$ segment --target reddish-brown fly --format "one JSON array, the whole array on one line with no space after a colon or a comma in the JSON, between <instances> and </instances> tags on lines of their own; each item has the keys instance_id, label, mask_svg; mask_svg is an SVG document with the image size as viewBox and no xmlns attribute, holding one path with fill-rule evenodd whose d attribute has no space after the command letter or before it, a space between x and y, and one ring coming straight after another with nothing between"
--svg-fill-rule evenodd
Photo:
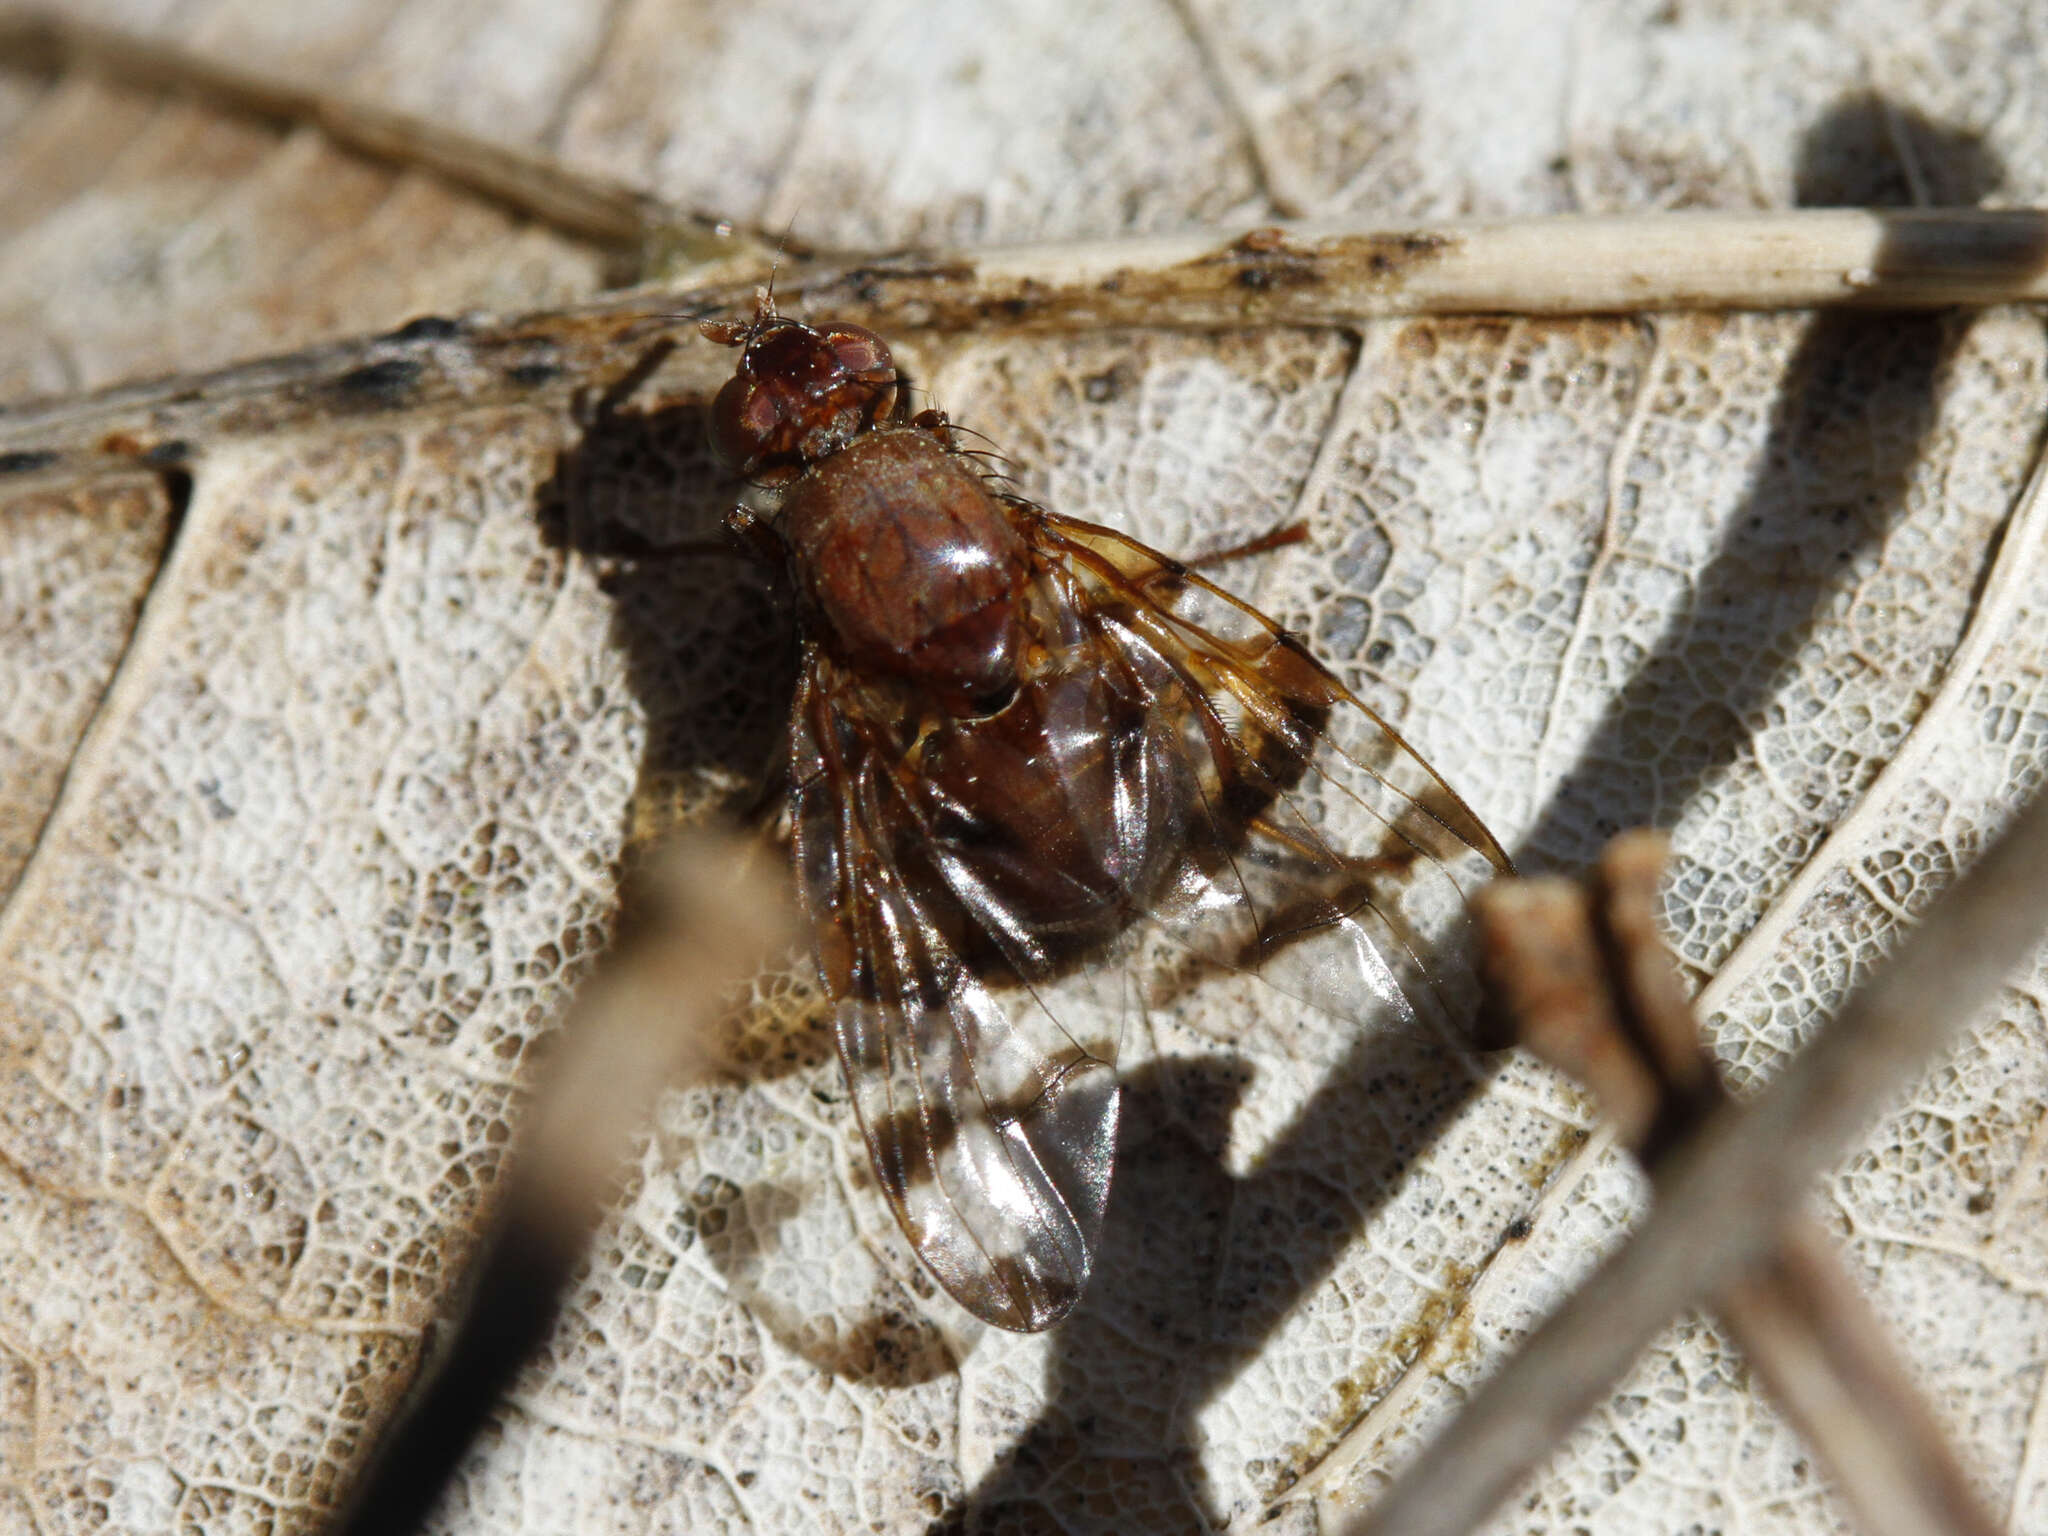
<instances>
[{"instance_id":1,"label":"reddish-brown fly","mask_svg":"<svg viewBox=\"0 0 2048 1536\"><path fill-rule=\"evenodd\" d=\"M1076 1304L1089 1276L1109 1190L1118 1121L1116 1047L1123 1020L1171 973L1214 963L1254 970L1283 991L1371 1028L1451 1028L1464 1007L1463 896L1507 860L1479 820L1428 766L1285 630L1176 561L1106 528L1058 516L1013 494L962 447L941 412L907 413L887 344L857 325L810 326L776 313L765 295L754 318L702 327L741 356L711 411L715 447L757 489L727 524L787 577L802 616L803 658L792 716L788 782L795 861L845 1073L878 1180L915 1249L951 1294L986 1321L1017 1330L1048 1328Z\"/></svg>"}]
</instances>

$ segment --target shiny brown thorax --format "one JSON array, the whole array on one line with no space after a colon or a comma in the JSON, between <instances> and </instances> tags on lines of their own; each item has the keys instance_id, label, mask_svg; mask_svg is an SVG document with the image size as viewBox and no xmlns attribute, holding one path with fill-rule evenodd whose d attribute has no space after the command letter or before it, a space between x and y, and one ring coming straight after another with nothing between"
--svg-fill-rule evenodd
<instances>
[{"instance_id":1,"label":"shiny brown thorax","mask_svg":"<svg viewBox=\"0 0 2048 1536\"><path fill-rule=\"evenodd\" d=\"M923 688L950 714L991 714L1012 698L1018 681L1019 605L1029 561L1011 513L991 495L978 472L929 433L913 426L873 429L810 468L788 489L778 521L793 581L809 602L818 639L847 668L900 677Z\"/></svg>"}]
</instances>

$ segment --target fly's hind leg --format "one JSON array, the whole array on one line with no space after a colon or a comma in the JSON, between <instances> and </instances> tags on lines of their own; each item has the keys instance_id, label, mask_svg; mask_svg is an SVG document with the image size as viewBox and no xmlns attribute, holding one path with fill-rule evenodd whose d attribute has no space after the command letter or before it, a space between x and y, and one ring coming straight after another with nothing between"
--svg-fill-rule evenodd
<instances>
[{"instance_id":1,"label":"fly's hind leg","mask_svg":"<svg viewBox=\"0 0 2048 1536\"><path fill-rule=\"evenodd\" d=\"M1183 559L1175 559L1131 577L1136 586L1155 602L1170 602L1180 593L1189 572L1205 572L1241 559L1253 558L1306 542L1310 536L1306 520L1297 519L1273 528L1248 540Z\"/></svg>"},{"instance_id":2,"label":"fly's hind leg","mask_svg":"<svg viewBox=\"0 0 2048 1536\"><path fill-rule=\"evenodd\" d=\"M1307 542L1310 536L1306 520L1295 519L1245 541L1184 559L1182 563L1187 569L1205 571L1242 559L1255 557Z\"/></svg>"}]
</instances>

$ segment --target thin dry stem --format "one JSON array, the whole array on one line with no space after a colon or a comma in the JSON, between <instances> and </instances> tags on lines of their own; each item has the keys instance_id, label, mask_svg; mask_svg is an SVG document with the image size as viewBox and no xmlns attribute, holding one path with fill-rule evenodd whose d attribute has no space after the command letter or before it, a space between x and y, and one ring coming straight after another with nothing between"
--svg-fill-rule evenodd
<instances>
[{"instance_id":1,"label":"thin dry stem","mask_svg":"<svg viewBox=\"0 0 2048 1536\"><path fill-rule=\"evenodd\" d=\"M1809 1220L1796 1218L1784 1227L1778 1252L1764 1264L1715 1294L1714 1309L1771 1395L1832 1472L1862 1531L1874 1536L1997 1536L1998 1526L1979 1504L1929 1407L1898 1358L1868 1301L1845 1269L1831 1239Z\"/></svg>"},{"instance_id":2,"label":"thin dry stem","mask_svg":"<svg viewBox=\"0 0 2048 1536\"><path fill-rule=\"evenodd\" d=\"M31 12L0 16L0 59L45 70L81 69L130 86L184 91L250 117L318 127L337 143L374 158L420 166L570 234L605 244L635 247L651 219L680 217L641 194L588 173L573 171L549 159L476 138L416 116L357 101L272 73L265 73L55 13Z\"/></svg>"},{"instance_id":3,"label":"thin dry stem","mask_svg":"<svg viewBox=\"0 0 2048 1536\"><path fill-rule=\"evenodd\" d=\"M1554 314L1670 308L1766 309L1834 304L1903 308L2048 299L2039 254L2048 251L2048 213L1960 211L1924 214L1841 211L1536 219L1391 232L1212 232L1162 239L846 259L790 260L777 279L778 306L798 318L850 320L891 336L926 330L1067 332L1112 327L1223 329L1277 324L1338 326L1403 314L1491 311ZM56 449L125 432L158 441L193 433L187 419L211 411L204 436L279 431L332 413L336 382L400 354L417 375L393 406L412 409L453 400L469 405L545 393L522 381L539 365L559 379L603 378L660 337L670 338L695 387L708 392L726 372L723 356L690 333L693 320L750 311L760 276L740 251L730 261L696 267L716 281L617 292L558 311L466 323L457 335L405 348L392 338L335 344L268 361L0 410L0 448ZM1898 249L1862 286L1842 283L1840 271Z\"/></svg>"},{"instance_id":4,"label":"thin dry stem","mask_svg":"<svg viewBox=\"0 0 2048 1536\"><path fill-rule=\"evenodd\" d=\"M1832 1472L1862 1531L1887 1536L1996 1536L1996 1523L1979 1507L1939 1427L1830 1240L1802 1211L1786 1219L1775 1255L1714 1294L1712 1306L1787 1416ZM1660 1085L1661 1105L1646 1143L1637 1145L1653 1181L1661 1188L1672 1149L1729 1099L1657 926L1658 894L1670 846L1661 832L1617 836L1599 860L1600 915L1613 971L1638 1048Z\"/></svg>"},{"instance_id":5,"label":"thin dry stem","mask_svg":"<svg viewBox=\"0 0 2048 1536\"><path fill-rule=\"evenodd\" d=\"M1701 1115L1696 1133L1676 1139L1655 1169L1659 1198L1640 1230L1471 1399L1452 1431L1433 1442L1369 1512L1337 1528L1361 1536L1467 1530L1479 1524L1600 1399L1670 1318L1763 1273L1765 1292L1734 1298L1739 1327L1770 1363L1764 1373L1848 1473L1859 1510L1884 1532L1987 1531L1954 1471L1943 1471L1940 1441L1911 1431L1912 1449L1898 1452L1898 1433L1870 1435L1866 1418L1830 1428L1830 1416L1849 1402L1872 1415L1890 1394L1905 1423L1917 1412L1902 1374L1873 1349L1874 1325L1836 1308L1848 1281L1814 1259L1813 1240L1796 1232L1804 1192L1884 1101L1916 1074L2038 940L2048 900L2048 797L2038 797L1801 1056L1748 1105L1722 1101ZM1872 1466L1889 1442L1899 1466ZM1793 1328L1804 1342L1797 1353L1779 1342ZM1637 988L1628 1005L1639 1011L1646 994Z\"/></svg>"},{"instance_id":6,"label":"thin dry stem","mask_svg":"<svg viewBox=\"0 0 2048 1536\"><path fill-rule=\"evenodd\" d=\"M841 253L808 257L801 247L665 204L648 192L406 113L48 12L0 15L0 60L47 70L79 66L140 87L186 90L253 117L316 124L340 144L379 159L423 167L516 211L638 258L643 277L687 270L693 286L670 296L678 304L702 297L710 280L751 285L784 250L778 297L795 314L818 306L885 330L1011 328L1057 331L1134 326L1211 329L1270 324L1337 325L1387 316L1484 312L1545 315L1835 307L1904 309L2048 300L2048 213L2031 209L1801 210L1551 217L1449 222L1379 229L1349 223L1227 228L1169 236L970 250L933 250L870 260Z\"/></svg>"},{"instance_id":7,"label":"thin dry stem","mask_svg":"<svg viewBox=\"0 0 2048 1536\"><path fill-rule=\"evenodd\" d=\"M634 267L655 255L672 268L685 262L701 270L736 263L751 272L771 259L775 244L729 223L674 207L644 192L539 153L477 137L441 123L292 79L51 12L0 13L0 62L44 71L83 70L126 86L183 92L245 116L287 124L313 124L337 144L373 159L428 170L445 180L568 235L620 251Z\"/></svg>"},{"instance_id":8,"label":"thin dry stem","mask_svg":"<svg viewBox=\"0 0 2048 1536\"><path fill-rule=\"evenodd\" d=\"M904 282L871 268L906 326L1011 325L1039 329L1140 325L1203 329L1266 323L1338 324L1385 316L1487 312L1544 315L1844 307L1898 309L2007 303L2048 297L2048 214L2033 210L1844 210L1533 217L1386 228L1311 224L1085 244L926 253ZM935 275L947 278L951 291L915 291Z\"/></svg>"}]
</instances>

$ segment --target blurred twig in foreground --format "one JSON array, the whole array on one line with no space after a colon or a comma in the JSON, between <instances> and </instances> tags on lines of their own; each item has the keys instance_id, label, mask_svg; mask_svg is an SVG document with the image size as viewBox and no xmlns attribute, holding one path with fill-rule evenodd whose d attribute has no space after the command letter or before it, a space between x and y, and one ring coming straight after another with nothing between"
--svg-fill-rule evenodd
<instances>
[{"instance_id":1,"label":"blurred twig in foreground","mask_svg":"<svg viewBox=\"0 0 2048 1536\"><path fill-rule=\"evenodd\" d=\"M1866 1530L1890 1536L1994 1532L1860 1295L1799 1205L1812 1183L1886 1099L1917 1074L2039 938L2048 901L2048 796L2035 800L1803 1054L1749 1103L1729 1100L1701 1044L1681 986L1653 933L1654 894L1665 852L1661 838L1625 837L1605 857L1593 895L1557 882L1500 883L1479 904L1489 980L1522 1042L1588 1082L1652 1176L1658 1200L1640 1229L1472 1398L1461 1415L1348 1531L1357 1536L1473 1529L1562 1439L1675 1313L1702 1304L1716 1309L1788 1413L1828 1462Z\"/></svg>"},{"instance_id":2,"label":"blurred twig in foreground","mask_svg":"<svg viewBox=\"0 0 2048 1536\"><path fill-rule=\"evenodd\" d=\"M790 941L793 930L781 862L754 840L700 831L677 839L647 861L627 888L617 941L578 992L558 1050L536 1095L451 1335L431 1351L398 1413L385 1428L330 1536L402 1536L422 1522L491 1408L554 1322L566 1286L663 1089L700 1075L715 1059L705 1045L731 989Z\"/></svg>"}]
</instances>

